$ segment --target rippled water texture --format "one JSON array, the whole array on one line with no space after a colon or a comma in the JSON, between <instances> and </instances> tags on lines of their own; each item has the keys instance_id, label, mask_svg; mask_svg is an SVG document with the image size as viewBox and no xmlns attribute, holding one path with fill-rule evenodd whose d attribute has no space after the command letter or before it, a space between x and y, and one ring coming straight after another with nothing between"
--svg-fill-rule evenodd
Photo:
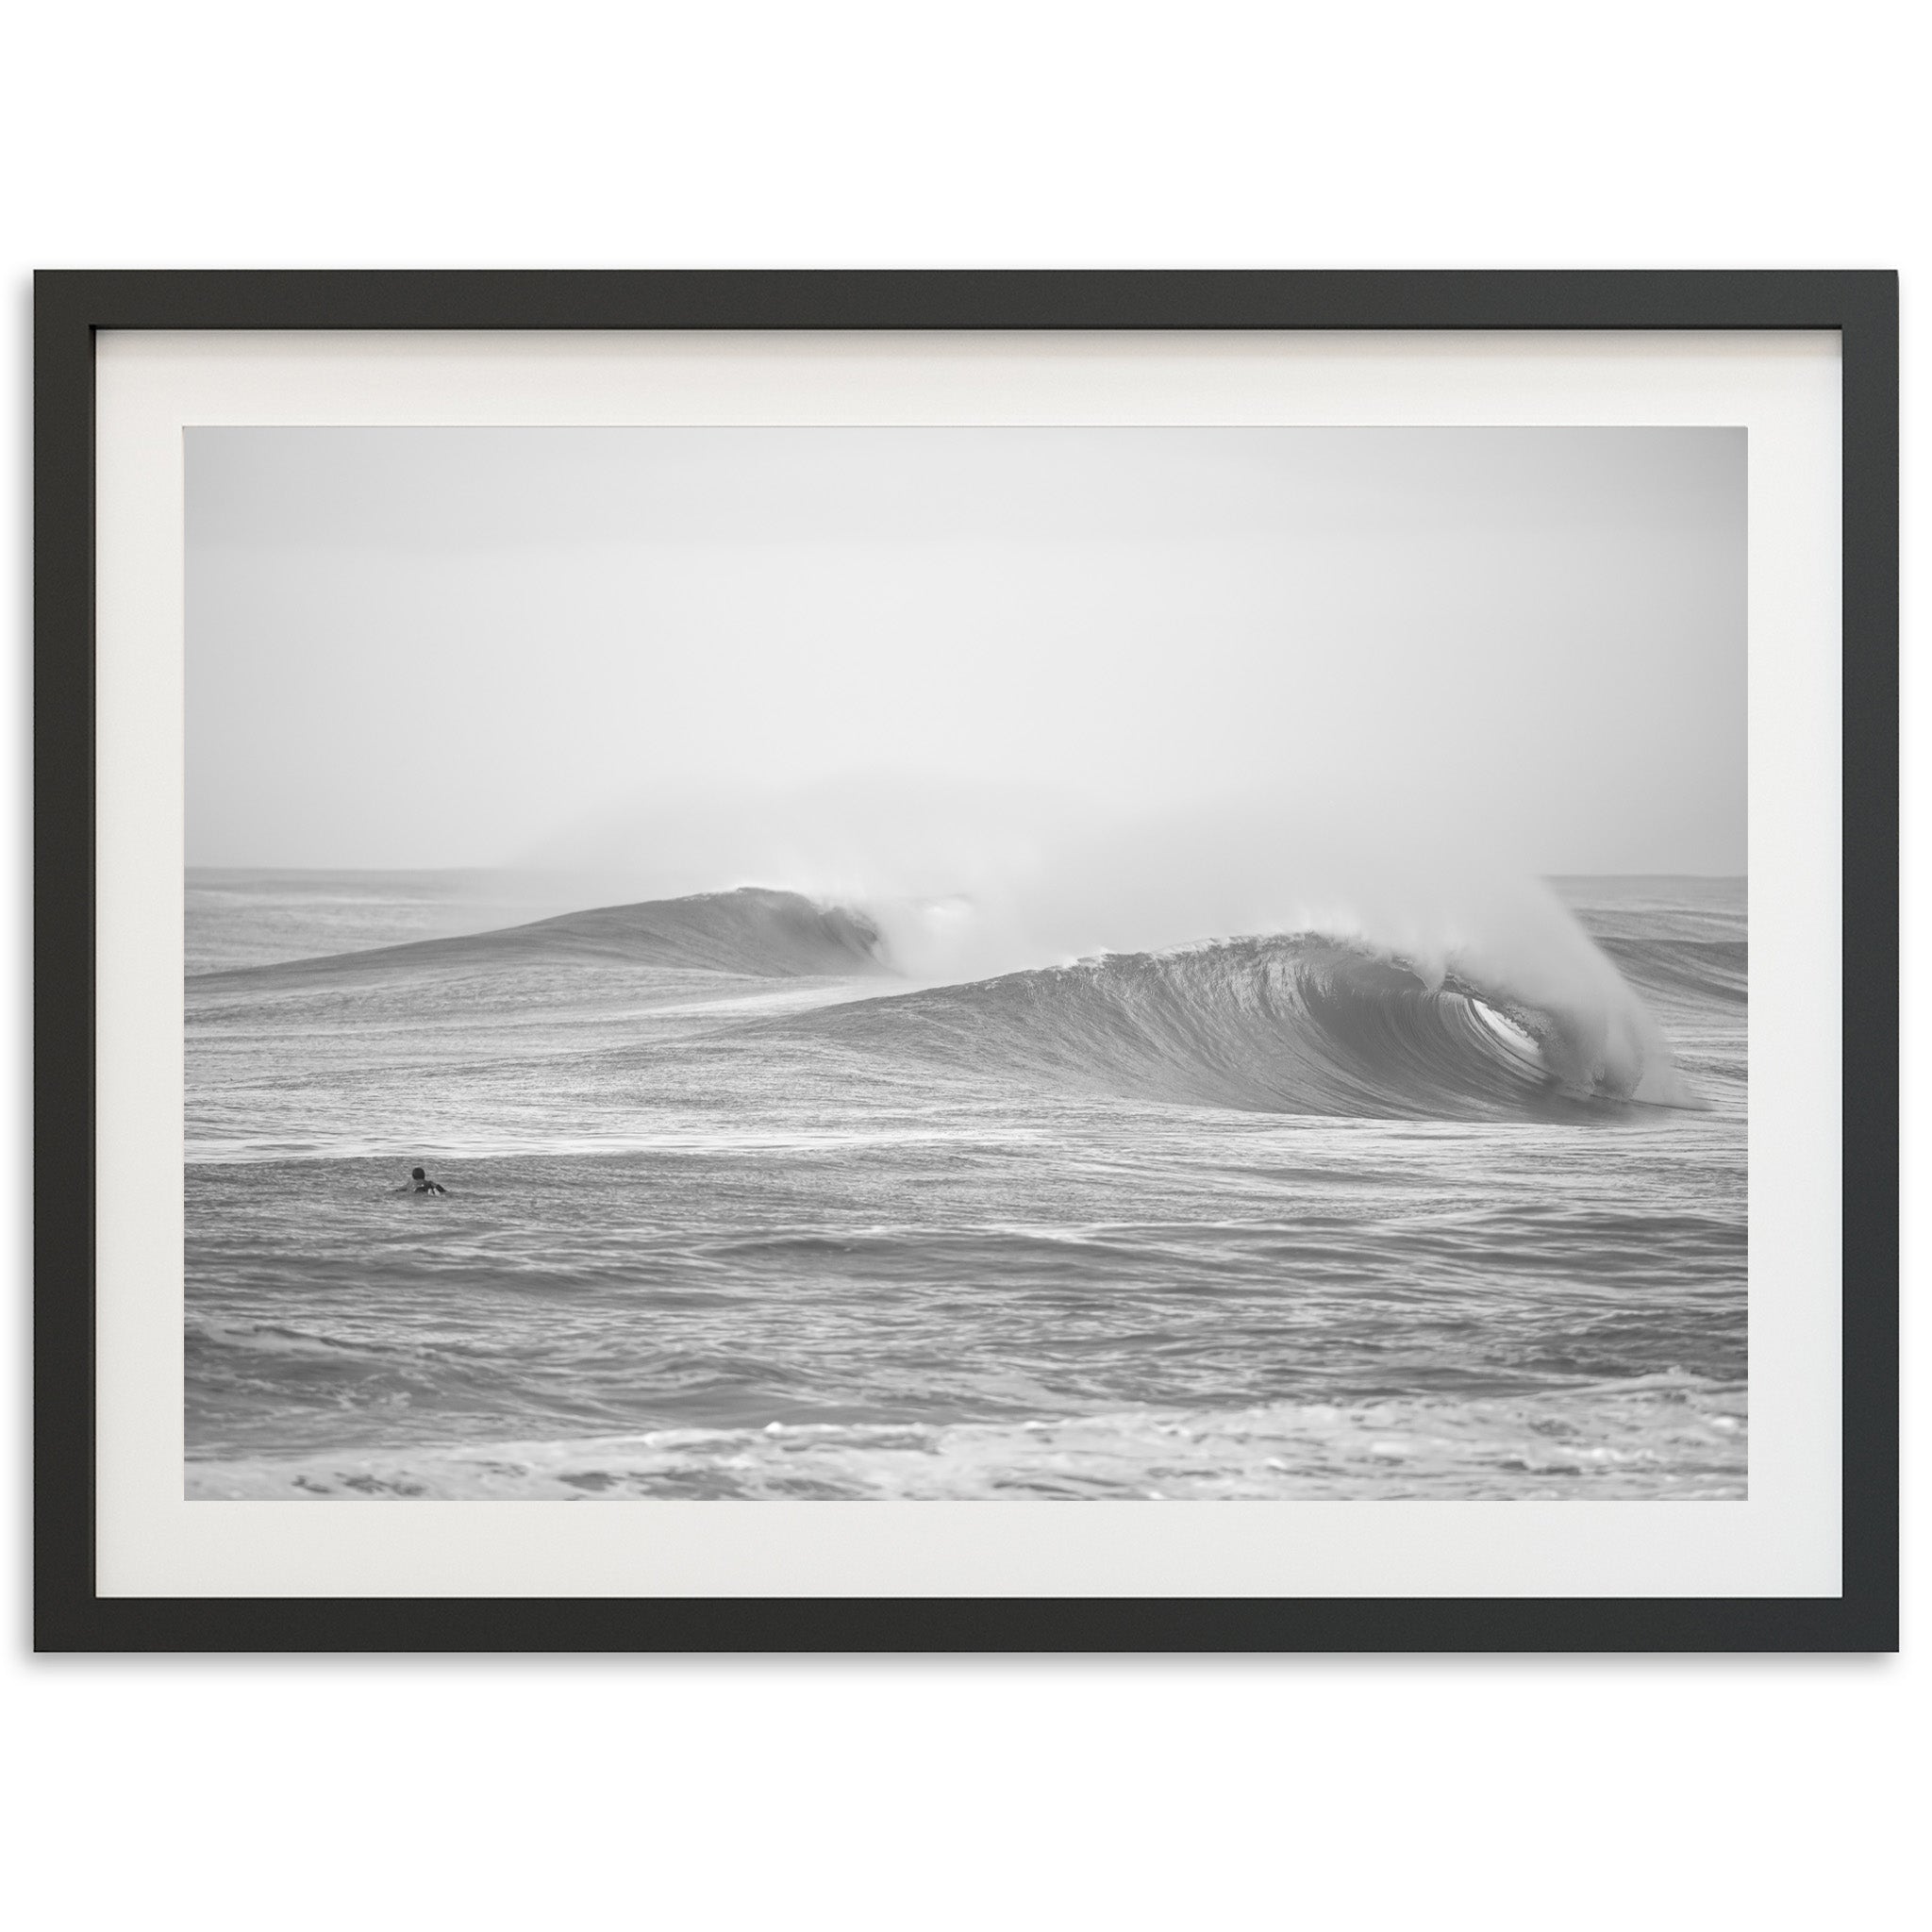
<instances>
[{"instance_id":1,"label":"rippled water texture","mask_svg":"<svg viewBox=\"0 0 1932 1932\"><path fill-rule=\"evenodd\" d=\"M756 892L595 912L491 932L516 895L393 875L191 874L190 960L188 990L187 1487L200 1497L1738 1497L1746 1473L1745 904L1740 880L1568 880L1559 888L1669 1054L1607 1037L1589 1015L1315 934L1086 963L963 986L910 987L887 971L866 918ZM441 1198L399 1191L418 1161L450 1189ZM1666 1060L1676 1105L1650 1101Z\"/></svg>"}]
</instances>

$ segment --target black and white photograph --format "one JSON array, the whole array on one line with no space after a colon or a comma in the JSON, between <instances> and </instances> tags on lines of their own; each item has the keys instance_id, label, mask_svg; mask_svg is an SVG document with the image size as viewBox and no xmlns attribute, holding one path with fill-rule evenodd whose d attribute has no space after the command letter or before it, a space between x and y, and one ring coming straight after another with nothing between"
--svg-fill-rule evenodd
<instances>
[{"instance_id":1,"label":"black and white photograph","mask_svg":"<svg viewBox=\"0 0 1932 1932\"><path fill-rule=\"evenodd\" d=\"M185 1491L196 1500L1707 1501L1747 1497L1746 434L1712 427L207 427L186 433Z\"/></svg>"},{"instance_id":2,"label":"black and white photograph","mask_svg":"<svg viewBox=\"0 0 1932 1932\"><path fill-rule=\"evenodd\" d=\"M1890 1932L1924 1916L1929 1592L1908 1589L1913 1500L1932 1493L1931 1322L1900 1323L1900 1290L1925 1275L1932 694L1900 590L1927 582L1932 519L1899 515L1932 433L1922 28L1897 0L1790 15L1746 7L892 5L244 6L106 6L10 18L11 467L12 746L11 1150L14 1639L0 1675L14 1922L66 1932L189 1918L196 1932Z\"/></svg>"}]
</instances>

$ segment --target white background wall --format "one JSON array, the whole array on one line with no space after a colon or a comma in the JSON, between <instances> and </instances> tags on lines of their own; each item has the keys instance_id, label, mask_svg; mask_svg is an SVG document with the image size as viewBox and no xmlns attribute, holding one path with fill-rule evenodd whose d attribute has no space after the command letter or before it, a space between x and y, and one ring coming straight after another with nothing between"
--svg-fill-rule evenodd
<instances>
[{"instance_id":1,"label":"white background wall","mask_svg":"<svg viewBox=\"0 0 1932 1932\"><path fill-rule=\"evenodd\" d=\"M28 290L32 266L951 265L1899 266L1906 275L1907 640L1913 637L1913 454L1931 253L1923 200L1923 56L1905 5L1775 9L1699 0L1307 8L1280 4L662 5L120 4L16 12L0 125L8 506L0 549L22 654L0 686L8 905L6 1070L25 1095ZM7 1644L0 1677L0 1830L6 1893L22 1925L1044 1924L1902 1925L1924 1909L1928 1665L1910 1596L1924 1432L1908 1430L1907 1657L1899 1660L376 1660L27 1658L24 1420L6 1431ZM7 1255L25 1280L25 1100L3 1116ZM1925 790L1909 777L1925 700L1907 645L1907 864L1924 849ZM25 1318L1 1324L7 1397L24 1410ZM1907 1391L1924 1389L1924 1324L1907 1317ZM1907 1091L1926 1088L1923 1027L1907 1020ZM1920 962L1920 892L1907 891L1907 970ZM1907 1214L1907 1292L1921 1271L1920 1224Z\"/></svg>"}]
</instances>

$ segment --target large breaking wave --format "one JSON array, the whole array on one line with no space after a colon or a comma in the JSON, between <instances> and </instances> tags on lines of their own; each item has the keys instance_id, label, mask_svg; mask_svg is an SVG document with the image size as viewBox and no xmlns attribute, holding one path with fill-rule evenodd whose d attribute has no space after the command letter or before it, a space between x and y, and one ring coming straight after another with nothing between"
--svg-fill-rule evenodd
<instances>
[{"instance_id":1,"label":"large breaking wave","mask_svg":"<svg viewBox=\"0 0 1932 1932\"><path fill-rule=\"evenodd\" d=\"M1173 1103L1335 1116L1436 1118L1574 1118L1636 1104L1695 1105L1654 1021L1612 972L1569 1001L1529 998L1507 987L1427 968L1357 940L1305 934L1233 940L1161 953L1116 955L830 1008L773 1024L860 1051L1047 1086Z\"/></svg>"},{"instance_id":2,"label":"large breaking wave","mask_svg":"<svg viewBox=\"0 0 1932 1932\"><path fill-rule=\"evenodd\" d=\"M462 990L461 1017L473 1025L485 1004L581 996L589 967L602 970L626 1011L638 1008L640 984L814 979L838 1005L708 1022L716 1047L736 1039L752 1078L763 1045L824 1080L917 1073L1170 1104L1341 1117L1581 1120L1639 1105L1698 1106L1636 984L1674 1020L1743 999L1743 946L1642 931L1605 939L1617 964L1552 899L1461 900L1453 916L1412 896L1395 919L1382 909L1293 931L1109 951L974 977L989 936L974 907L848 908L789 891L748 889L597 909L498 930L196 977L191 1003L205 1018L256 998L397 997L416 1019L441 1010L430 989ZM618 1057L658 1054L662 1043L646 1032ZM895 973L909 990L864 997ZM996 934L997 944L1038 948L1038 939ZM714 1085L738 1058L706 1061Z\"/></svg>"}]
</instances>

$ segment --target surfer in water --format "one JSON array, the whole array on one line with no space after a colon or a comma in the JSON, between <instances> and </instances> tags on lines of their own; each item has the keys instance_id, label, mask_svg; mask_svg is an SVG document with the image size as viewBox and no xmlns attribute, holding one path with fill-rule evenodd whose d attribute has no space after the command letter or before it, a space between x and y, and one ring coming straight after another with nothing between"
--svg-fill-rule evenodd
<instances>
[{"instance_id":1,"label":"surfer in water","mask_svg":"<svg viewBox=\"0 0 1932 1932\"><path fill-rule=\"evenodd\" d=\"M424 1168L418 1165L411 1170L411 1191L418 1194L446 1194L447 1189L428 1178Z\"/></svg>"}]
</instances>

